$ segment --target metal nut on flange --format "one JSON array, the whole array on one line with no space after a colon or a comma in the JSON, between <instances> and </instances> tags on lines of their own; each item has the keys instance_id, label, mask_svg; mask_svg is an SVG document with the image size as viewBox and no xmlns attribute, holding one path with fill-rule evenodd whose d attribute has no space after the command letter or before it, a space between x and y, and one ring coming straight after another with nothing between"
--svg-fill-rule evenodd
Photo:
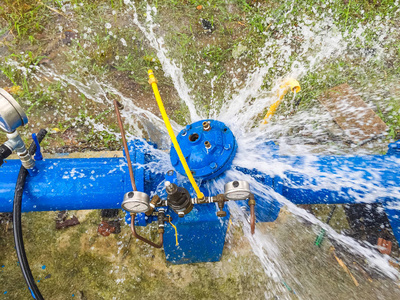
<instances>
[{"instance_id":1,"label":"metal nut on flange","mask_svg":"<svg viewBox=\"0 0 400 300\"><path fill-rule=\"evenodd\" d=\"M209 165L211 169L216 169L218 165L214 162L213 162Z\"/></svg>"}]
</instances>

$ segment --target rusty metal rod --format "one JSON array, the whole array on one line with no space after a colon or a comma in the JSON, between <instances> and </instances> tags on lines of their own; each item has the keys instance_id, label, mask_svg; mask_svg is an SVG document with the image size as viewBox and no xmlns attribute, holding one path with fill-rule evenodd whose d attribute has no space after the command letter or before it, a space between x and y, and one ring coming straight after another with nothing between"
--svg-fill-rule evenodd
<instances>
[{"instance_id":1,"label":"rusty metal rod","mask_svg":"<svg viewBox=\"0 0 400 300\"><path fill-rule=\"evenodd\" d=\"M254 235L255 231L255 206L256 205L252 204L250 206L250 222L251 230L251 234Z\"/></svg>"},{"instance_id":2,"label":"rusty metal rod","mask_svg":"<svg viewBox=\"0 0 400 300\"><path fill-rule=\"evenodd\" d=\"M163 246L163 232L160 232L159 235L159 244L155 244L155 243L139 235L136 231L136 229L134 224L135 222L136 214L131 214L131 229L133 236L142 241L156 248L162 248Z\"/></svg>"},{"instance_id":3,"label":"rusty metal rod","mask_svg":"<svg viewBox=\"0 0 400 300\"><path fill-rule=\"evenodd\" d=\"M255 214L255 204L256 204L254 195L252 193L249 199L248 203L250 207L250 218L251 234L254 235L255 231L255 225L256 221Z\"/></svg>"},{"instance_id":4,"label":"rusty metal rod","mask_svg":"<svg viewBox=\"0 0 400 300\"><path fill-rule=\"evenodd\" d=\"M137 191L132 165L125 135L125 133L120 113L119 108L119 107L123 107L122 106L118 101L114 100L114 104L115 110L117 116L118 124L121 134L124 149L128 165L129 173L133 191Z\"/></svg>"}]
</instances>

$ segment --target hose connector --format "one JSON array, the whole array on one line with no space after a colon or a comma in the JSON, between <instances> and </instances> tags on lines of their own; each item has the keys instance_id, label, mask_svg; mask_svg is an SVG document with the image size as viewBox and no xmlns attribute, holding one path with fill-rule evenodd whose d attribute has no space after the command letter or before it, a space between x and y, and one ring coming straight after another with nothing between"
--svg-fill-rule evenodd
<instances>
[{"instance_id":1,"label":"hose connector","mask_svg":"<svg viewBox=\"0 0 400 300\"><path fill-rule=\"evenodd\" d=\"M11 151L16 151L16 152L19 157L24 168L28 170L28 171L32 171L33 170L35 166L35 162L32 158L25 145L22 139L17 130L13 131L15 132L9 133L7 135L8 140L4 143L4 146L8 147Z\"/></svg>"}]
</instances>

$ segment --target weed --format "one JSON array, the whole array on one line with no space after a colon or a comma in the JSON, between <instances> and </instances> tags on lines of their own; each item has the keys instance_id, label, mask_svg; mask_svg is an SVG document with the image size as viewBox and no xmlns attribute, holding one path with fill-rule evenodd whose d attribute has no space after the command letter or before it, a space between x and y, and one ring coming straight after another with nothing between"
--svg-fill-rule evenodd
<instances>
[{"instance_id":1,"label":"weed","mask_svg":"<svg viewBox=\"0 0 400 300\"><path fill-rule=\"evenodd\" d=\"M51 14L48 14L47 8L40 2L33 0L4 0L5 4L4 6L0 7L0 18L3 18L8 24L10 30L20 39L28 36L32 43L34 38L33 36L34 34L42 32L45 27L49 22L51 18Z\"/></svg>"}]
</instances>

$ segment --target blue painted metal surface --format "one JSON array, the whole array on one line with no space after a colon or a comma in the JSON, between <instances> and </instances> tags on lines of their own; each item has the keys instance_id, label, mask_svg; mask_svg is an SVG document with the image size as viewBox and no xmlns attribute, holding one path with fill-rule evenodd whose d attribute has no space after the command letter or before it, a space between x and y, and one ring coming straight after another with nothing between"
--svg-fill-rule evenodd
<instances>
[{"instance_id":1,"label":"blue painted metal surface","mask_svg":"<svg viewBox=\"0 0 400 300\"><path fill-rule=\"evenodd\" d=\"M189 125L178 134L177 139L182 151L193 174L194 178L200 178L204 180L208 180L216 177L226 171L230 167L237 150L237 144L234 136L230 129L223 123L215 120L202 120ZM185 175L185 172L175 149L172 144L170 153L171 163L180 174ZM211 128L207 131L203 129L203 122L209 122ZM209 148L205 147L205 142L209 142Z\"/></svg>"},{"instance_id":2,"label":"blue painted metal surface","mask_svg":"<svg viewBox=\"0 0 400 300\"><path fill-rule=\"evenodd\" d=\"M43 157L41 151L41 147L36 134L34 132L32 135L32 139L33 139L36 145L36 150L34 156L34 160L36 161L43 160Z\"/></svg>"},{"instance_id":3,"label":"blue painted metal surface","mask_svg":"<svg viewBox=\"0 0 400 300\"><path fill-rule=\"evenodd\" d=\"M326 204L355 203L368 196L370 189L366 187L349 186L327 183L332 176L339 175L350 180L359 178L386 192L367 199L371 203L382 203L390 221L396 238L400 241L400 199L396 198L400 188L400 142L391 144L387 155L355 156L321 156L312 158L301 156L278 156L279 147L268 141L259 152L265 154L265 161L286 165L284 174L277 175L273 173L265 174L251 169L234 167L239 171L250 175L266 187L282 195L295 204ZM119 208L124 194L131 190L128 170L125 158L91 158L89 159L47 159L36 163L39 173L34 177L28 177L23 198L23 211ZM167 259L174 263L188 263L220 260L229 217L217 218L215 204L195 205L192 212L183 218L178 218L174 212L167 208L167 214L173 217L172 221L178 228L179 246L175 246L175 230L167 223L165 235L165 251ZM194 142L185 148L184 155L190 157L196 153L189 161L189 166L198 170L197 176L208 178L218 175L227 168L223 163L230 165L236 150L236 142L228 137L232 146L230 153L221 148L225 137L219 132L200 132L198 145ZM176 181L176 179L150 170L142 166L149 162L157 163L157 158L152 155L148 144L141 140L134 140L129 145L138 190L151 194L160 189L160 185L165 178ZM0 169L0 212L12 212L12 201L20 163L16 160L9 160ZM267 192L263 197L257 198L256 213L258 221L274 221L282 205ZM209 155L203 151L205 139L216 146L215 154ZM187 128L186 136L199 131L202 126L200 121ZM145 225L154 220L139 214L136 221L136 225ZM209 167L212 156L219 164L214 172ZM204 179L199 187L207 196L208 190L207 183ZM212 121L211 128L223 128L223 123ZM189 141L180 141L184 146ZM202 166L201 159L207 160ZM316 172L308 172L309 167ZM241 205L248 205L244 201Z\"/></svg>"},{"instance_id":4,"label":"blue painted metal surface","mask_svg":"<svg viewBox=\"0 0 400 300\"><path fill-rule=\"evenodd\" d=\"M164 237L164 248L167 261L176 264L180 264L206 262L212 262L219 261L221 257L223 249L230 216L228 211L226 217L219 219L216 215L217 209L216 204L208 204L196 205L191 212L183 218L179 218L170 208L166 214L172 216L172 223L177 227L179 246L176 245L175 234L175 230L170 226L166 226Z\"/></svg>"},{"instance_id":5,"label":"blue painted metal surface","mask_svg":"<svg viewBox=\"0 0 400 300\"><path fill-rule=\"evenodd\" d=\"M115 208L119 208L124 194L124 185L128 177L126 176L127 172L126 163L123 158L93 158L89 159L48 159L36 162L36 166L39 171L35 177L28 176L25 187L22 204L22 212L33 211L88 209ZM6 164L0 170L1 185L0 190L0 212L11 212L12 208L15 186L19 170L21 164L19 160L8 160Z\"/></svg>"}]
</instances>

